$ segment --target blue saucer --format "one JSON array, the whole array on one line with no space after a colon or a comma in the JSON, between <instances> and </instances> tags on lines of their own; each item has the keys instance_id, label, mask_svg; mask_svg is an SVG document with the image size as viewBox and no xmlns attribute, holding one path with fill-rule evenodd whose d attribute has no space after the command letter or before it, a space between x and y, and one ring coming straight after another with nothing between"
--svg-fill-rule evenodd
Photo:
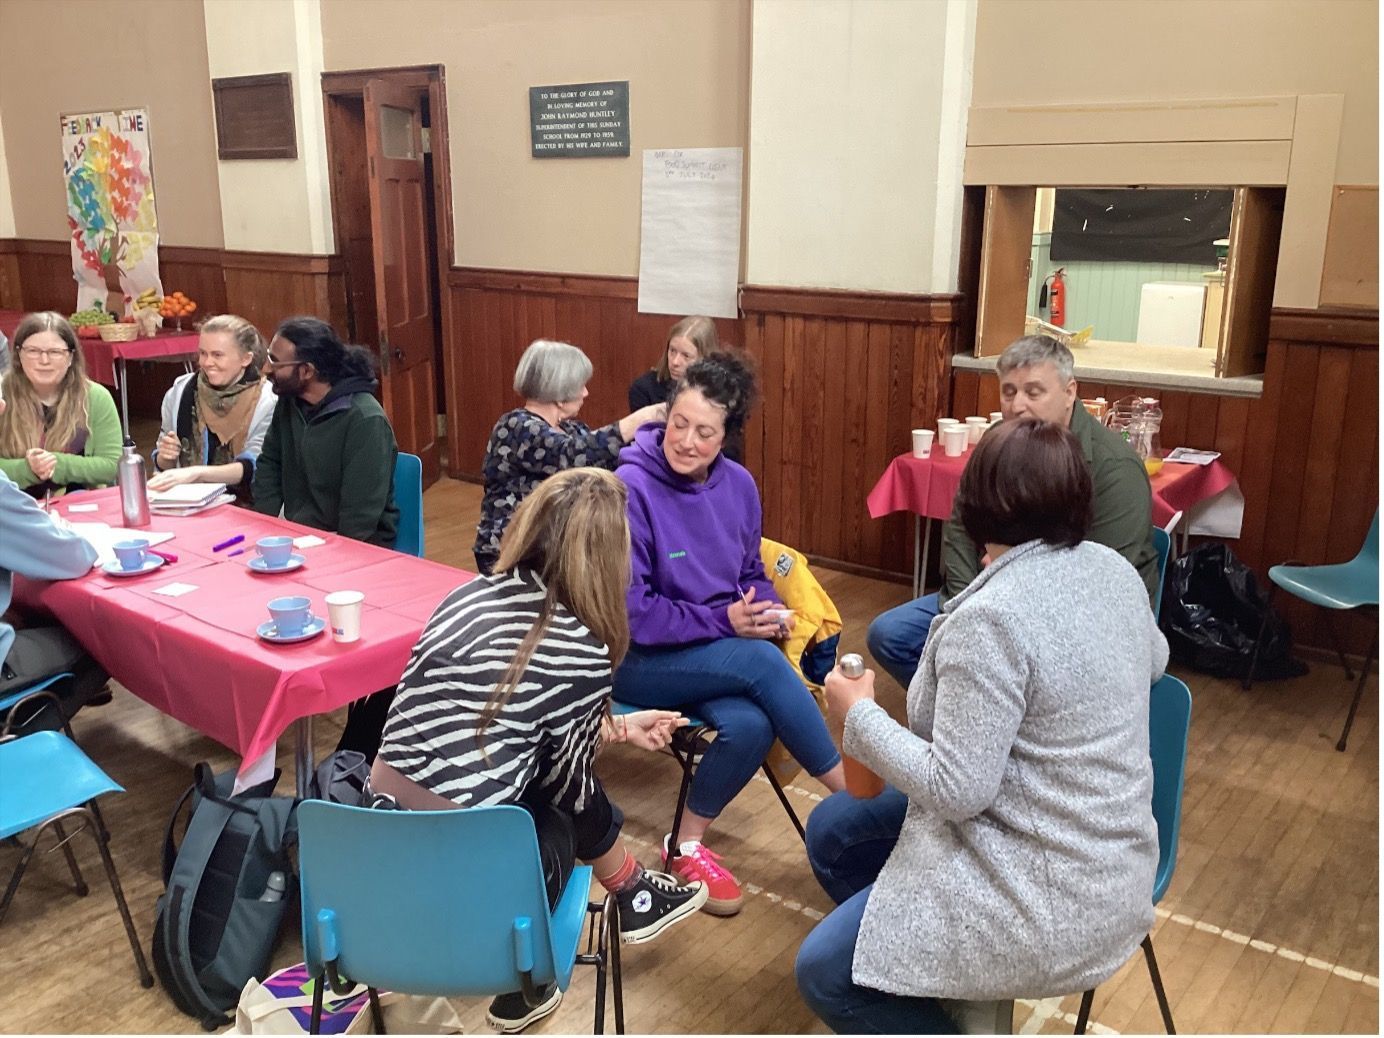
<instances>
[{"instance_id":1,"label":"blue saucer","mask_svg":"<svg viewBox=\"0 0 1384 1038\"><path fill-rule=\"evenodd\" d=\"M260 573L276 573L289 572L297 569L305 564L305 555L293 553L285 564L275 567L267 565L262 556L255 556L247 563L250 569Z\"/></svg>"},{"instance_id":2,"label":"blue saucer","mask_svg":"<svg viewBox=\"0 0 1384 1038\"><path fill-rule=\"evenodd\" d=\"M112 577L132 577L148 573L159 568L165 561L162 557L148 553L143 564L140 568L132 570L123 569L118 559L112 560L101 567L105 574Z\"/></svg>"},{"instance_id":3,"label":"blue saucer","mask_svg":"<svg viewBox=\"0 0 1384 1038\"><path fill-rule=\"evenodd\" d=\"M322 633L326 628L326 618L311 617L308 623L298 634L282 636L275 633L275 622L271 620L261 623L256 630L256 634L264 640L279 644L288 644L308 640Z\"/></svg>"}]
</instances>

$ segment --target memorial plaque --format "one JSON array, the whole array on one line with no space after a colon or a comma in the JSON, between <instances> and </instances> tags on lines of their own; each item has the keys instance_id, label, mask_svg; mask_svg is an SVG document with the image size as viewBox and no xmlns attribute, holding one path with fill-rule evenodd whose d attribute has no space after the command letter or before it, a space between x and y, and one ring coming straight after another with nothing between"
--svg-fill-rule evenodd
<instances>
[{"instance_id":1,"label":"memorial plaque","mask_svg":"<svg viewBox=\"0 0 1384 1038\"><path fill-rule=\"evenodd\" d=\"M532 157L540 158L628 156L630 151L629 106L629 81L530 87L531 140Z\"/></svg>"}]
</instances>

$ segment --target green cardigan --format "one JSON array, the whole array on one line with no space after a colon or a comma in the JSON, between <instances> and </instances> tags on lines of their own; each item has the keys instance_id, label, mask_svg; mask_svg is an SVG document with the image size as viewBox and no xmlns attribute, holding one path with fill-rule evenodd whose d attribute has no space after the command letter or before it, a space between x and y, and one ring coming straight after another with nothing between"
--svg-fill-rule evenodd
<instances>
[{"instance_id":1,"label":"green cardigan","mask_svg":"<svg viewBox=\"0 0 1384 1038\"><path fill-rule=\"evenodd\" d=\"M1108 546L1124 556L1138 571L1153 599L1157 584L1157 558L1152 545L1151 487L1145 466L1125 440L1092 417L1078 399L1068 426L1078 441L1091 471L1093 486L1093 522L1087 539ZM955 508L944 529L942 556L946 576L938 597L941 606L965 589L980 571L980 556L960 521L959 513Z\"/></svg>"},{"instance_id":2,"label":"green cardigan","mask_svg":"<svg viewBox=\"0 0 1384 1038\"><path fill-rule=\"evenodd\" d=\"M79 484L89 488L108 486L116 482L122 439L118 413L111 394L105 387L87 379L88 409L88 435L81 455L55 451L56 465L51 481L57 487ZM22 489L40 483L24 457L14 458L0 458L0 470Z\"/></svg>"}]
</instances>

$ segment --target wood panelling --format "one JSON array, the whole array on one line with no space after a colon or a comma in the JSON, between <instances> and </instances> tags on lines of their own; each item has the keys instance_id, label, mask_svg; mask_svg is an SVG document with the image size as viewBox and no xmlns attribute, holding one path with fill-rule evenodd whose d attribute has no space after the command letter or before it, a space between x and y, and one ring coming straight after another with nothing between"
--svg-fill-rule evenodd
<instances>
[{"instance_id":1,"label":"wood panelling","mask_svg":"<svg viewBox=\"0 0 1384 1038\"><path fill-rule=\"evenodd\" d=\"M160 276L166 291L180 290L198 303L197 320L226 311L244 316L268 334L283 317L303 313L321 317L345 328L345 288L337 257L235 251L162 245L160 249ZM56 311L66 314L75 309L76 291L72 272L70 248L68 242L21 239L0 242L0 300L6 308Z\"/></svg>"},{"instance_id":2,"label":"wood panelling","mask_svg":"<svg viewBox=\"0 0 1384 1038\"><path fill-rule=\"evenodd\" d=\"M1344 562L1358 551L1378 504L1378 313L1329 311L1275 310L1271 321L1263 395L1257 399L1082 382L1080 394L1113 399L1132 394L1157 396L1165 410L1160 439L1166 448L1182 445L1218 450L1237 477L1246 501L1241 538L1231 543L1236 554L1264 578L1270 566L1292 559L1308 564ZM994 374L957 370L952 373L952 415L983 414L998 406L998 386ZM1291 619L1298 642L1317 647L1330 646L1322 611L1280 593L1275 603ZM1354 651L1364 651L1375 625L1361 617L1347 617L1339 628Z\"/></svg>"},{"instance_id":3,"label":"wood panelling","mask_svg":"<svg viewBox=\"0 0 1384 1038\"><path fill-rule=\"evenodd\" d=\"M910 428L934 421L947 394L946 371L961 300L955 295L922 296L747 286L742 293L742 319L716 322L723 342L744 346L756 361L762 396L746 432L746 463L761 485L765 533L817 557L899 575L911 572L912 536L904 515L874 522L865 511L864 497L892 458L908 447ZM511 388L512 372L521 352L534 337L554 337L578 344L590 355L596 371L582 416L594 426L625 414L628 382L654 363L674 318L636 312L636 279L457 268L451 271L453 363L448 396L457 406L448 414L452 475L476 479L494 419L517 403Z\"/></svg>"}]
</instances>

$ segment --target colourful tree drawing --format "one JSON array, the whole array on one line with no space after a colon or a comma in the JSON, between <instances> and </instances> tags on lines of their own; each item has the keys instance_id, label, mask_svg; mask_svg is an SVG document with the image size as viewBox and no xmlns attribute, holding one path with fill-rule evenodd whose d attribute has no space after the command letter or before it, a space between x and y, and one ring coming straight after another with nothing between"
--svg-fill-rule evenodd
<instances>
[{"instance_id":1,"label":"colourful tree drawing","mask_svg":"<svg viewBox=\"0 0 1384 1038\"><path fill-rule=\"evenodd\" d=\"M74 276L79 285L78 306L105 305L106 271L112 263L118 268L121 288L128 300L149 286L160 289L157 265L157 226L148 150L147 114L139 110L64 117L62 122L67 189L68 223L72 237Z\"/></svg>"}]
</instances>

